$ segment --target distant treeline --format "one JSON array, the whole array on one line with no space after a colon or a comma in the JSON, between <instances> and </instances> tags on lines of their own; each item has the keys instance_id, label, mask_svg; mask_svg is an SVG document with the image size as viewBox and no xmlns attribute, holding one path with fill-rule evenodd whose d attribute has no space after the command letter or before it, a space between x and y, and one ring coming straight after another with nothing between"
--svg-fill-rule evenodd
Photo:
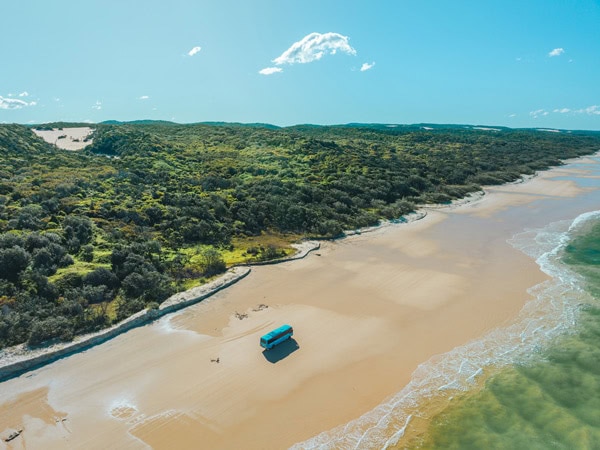
<instances>
[{"instance_id":1,"label":"distant treeline","mask_svg":"<svg viewBox=\"0 0 600 450\"><path fill-rule=\"evenodd\" d=\"M225 269L224 253L238 251L249 259L281 256L277 248L257 249L246 242L264 235L333 237L346 230L375 224L382 219L398 218L424 203L445 203L479 189L482 184L499 184L559 164L561 160L600 151L600 135L592 133L553 133L530 130L483 131L458 127L423 130L418 128L371 126L320 127L306 126L283 128L230 125L181 125L169 123L97 124L92 145L81 152L64 152L36 137L28 127L0 124L0 347L26 342L33 346L54 339L70 339L76 334L101 328L144 307L155 307L192 278L208 277Z\"/></svg>"}]
</instances>

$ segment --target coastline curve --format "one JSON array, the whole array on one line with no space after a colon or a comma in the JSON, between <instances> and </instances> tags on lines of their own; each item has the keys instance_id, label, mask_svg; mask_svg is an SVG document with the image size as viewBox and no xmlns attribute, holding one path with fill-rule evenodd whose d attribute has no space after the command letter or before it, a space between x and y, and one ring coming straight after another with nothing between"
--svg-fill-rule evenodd
<instances>
[{"instance_id":1,"label":"coastline curve","mask_svg":"<svg viewBox=\"0 0 600 450\"><path fill-rule=\"evenodd\" d=\"M24 344L0 350L0 382L13 378L61 359L101 344L130 330L150 323L164 316L195 304L236 283L250 274L253 266L275 264L302 259L312 252L320 248L320 243L315 241L304 241L297 244L291 244L298 250L295 254L288 257L274 260L249 264L240 264L233 266L222 275L208 283L174 294L166 300L156 309L145 309L110 327L96 332L79 336L70 342L59 343L31 350Z\"/></svg>"}]
</instances>

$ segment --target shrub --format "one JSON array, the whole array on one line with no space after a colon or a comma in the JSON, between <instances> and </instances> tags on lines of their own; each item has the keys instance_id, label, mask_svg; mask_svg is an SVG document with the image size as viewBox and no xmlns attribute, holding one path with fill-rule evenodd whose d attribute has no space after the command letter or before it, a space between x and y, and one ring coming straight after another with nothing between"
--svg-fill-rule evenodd
<instances>
[{"instance_id":1,"label":"shrub","mask_svg":"<svg viewBox=\"0 0 600 450\"><path fill-rule=\"evenodd\" d=\"M36 346L53 339L59 338L63 340L67 340L72 339L73 333L69 321L63 317L52 317L47 319L35 322L32 327L27 343L31 346Z\"/></svg>"},{"instance_id":2,"label":"shrub","mask_svg":"<svg viewBox=\"0 0 600 450\"><path fill-rule=\"evenodd\" d=\"M22 247L14 246L15 247L0 250L0 277L10 281L17 281L21 273L28 267L30 260L30 255Z\"/></svg>"},{"instance_id":3,"label":"shrub","mask_svg":"<svg viewBox=\"0 0 600 450\"><path fill-rule=\"evenodd\" d=\"M210 276L226 271L226 265L220 253L214 248L210 247L202 250L200 254L200 265L203 271L206 276Z\"/></svg>"},{"instance_id":4,"label":"shrub","mask_svg":"<svg viewBox=\"0 0 600 450\"><path fill-rule=\"evenodd\" d=\"M100 267L85 275L82 280L84 284L92 286L106 286L110 289L116 289L119 285L119 281L116 275L112 272L104 267Z\"/></svg>"}]
</instances>

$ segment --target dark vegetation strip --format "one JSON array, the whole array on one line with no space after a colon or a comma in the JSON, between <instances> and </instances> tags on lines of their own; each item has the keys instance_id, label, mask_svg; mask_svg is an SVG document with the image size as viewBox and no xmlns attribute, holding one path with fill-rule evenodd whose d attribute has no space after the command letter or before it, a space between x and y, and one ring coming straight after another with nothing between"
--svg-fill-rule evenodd
<instances>
[{"instance_id":1,"label":"dark vegetation strip","mask_svg":"<svg viewBox=\"0 0 600 450\"><path fill-rule=\"evenodd\" d=\"M26 342L33 347L57 340L69 340L78 334L100 330L144 308L155 308L171 295L188 287L191 280L200 280L224 271L230 263L274 259L286 253L276 244L254 245L276 236L279 243L300 237L336 237L344 231L377 224L381 219L396 219L414 210L416 204L448 202L480 189L481 184L499 184L560 164L562 160L600 151L599 133L553 133L525 130L480 131L458 127L422 131L417 128L372 126L274 128L233 126L181 125L167 123L97 124L92 146L78 153L60 151L36 137L28 127L0 124L0 348Z\"/></svg>"}]
</instances>

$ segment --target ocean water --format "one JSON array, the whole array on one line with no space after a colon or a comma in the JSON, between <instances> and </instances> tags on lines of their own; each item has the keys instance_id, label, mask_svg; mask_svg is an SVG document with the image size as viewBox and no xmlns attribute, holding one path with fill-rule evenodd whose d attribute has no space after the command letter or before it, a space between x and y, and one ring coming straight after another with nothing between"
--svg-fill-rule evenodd
<instances>
[{"instance_id":1,"label":"ocean water","mask_svg":"<svg viewBox=\"0 0 600 450\"><path fill-rule=\"evenodd\" d=\"M513 364L498 371L487 379L482 388L474 393L457 397L440 413L433 417L425 434L407 443L402 443L401 448L486 449L600 449L600 211L582 214L571 222L558 222L539 230L531 230L513 238L513 245L536 259L544 271L555 277L549 285L537 288L545 302L552 304L553 318L542 316L531 324L542 333L554 334L553 329L565 328L560 333L545 343L541 342L528 357L516 358Z\"/></svg>"},{"instance_id":2,"label":"ocean water","mask_svg":"<svg viewBox=\"0 0 600 450\"><path fill-rule=\"evenodd\" d=\"M433 358L419 366L408 385L392 398L356 420L295 445L294 449L432 448L481 449L543 449L554 448L575 449L600 448L600 243L600 210L580 215L576 218L552 223L542 228L527 230L513 237L509 243L536 260L542 270L553 277L529 290L534 299L525 305L514 324L506 328L494 330L480 339Z\"/></svg>"}]
</instances>

